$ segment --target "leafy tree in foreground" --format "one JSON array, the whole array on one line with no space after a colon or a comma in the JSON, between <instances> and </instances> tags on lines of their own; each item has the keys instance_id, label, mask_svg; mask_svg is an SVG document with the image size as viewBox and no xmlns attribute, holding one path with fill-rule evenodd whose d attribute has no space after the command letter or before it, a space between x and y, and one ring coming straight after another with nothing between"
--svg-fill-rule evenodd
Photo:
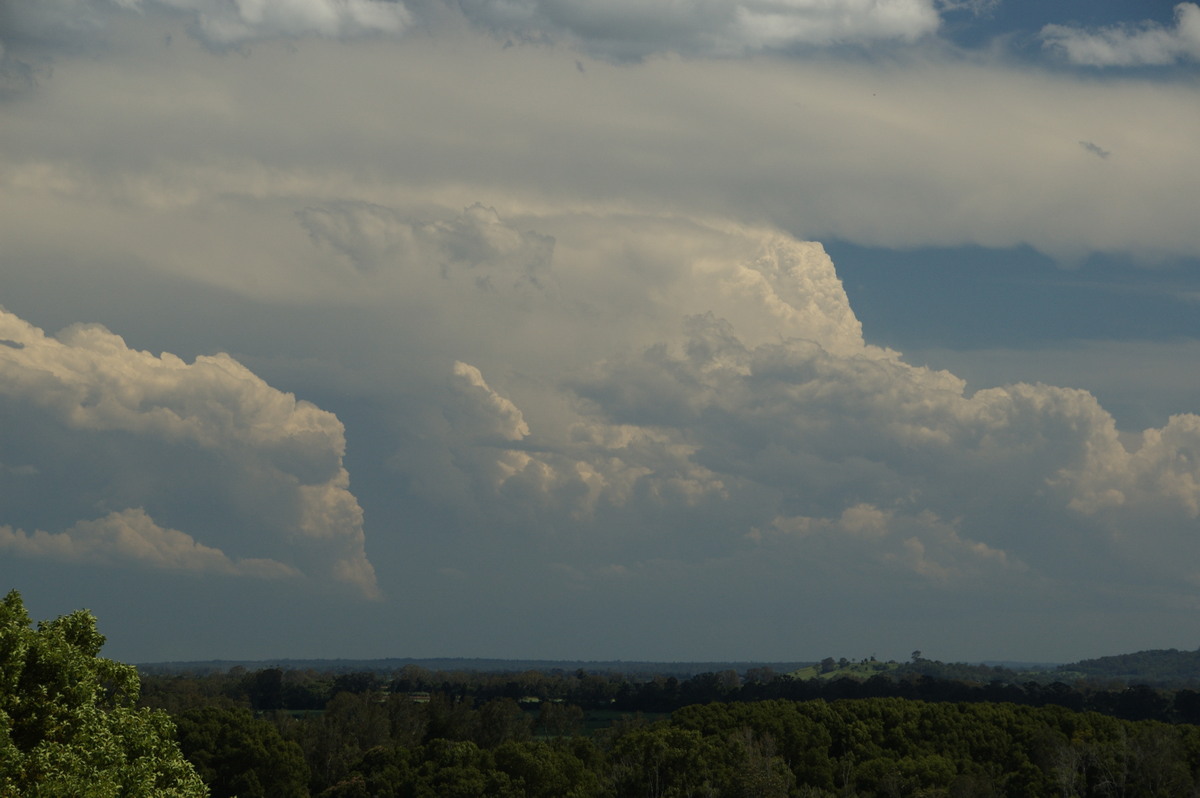
<instances>
[{"instance_id":1,"label":"leafy tree in foreground","mask_svg":"<svg viewBox=\"0 0 1200 798\"><path fill-rule=\"evenodd\" d=\"M97 656L104 642L91 613L83 609L33 627L18 592L12 591L0 603L0 795L45 796L85 795L100 798L187 798L207 796L207 789L191 765L183 757L176 742L174 725L164 712L136 707L140 682L135 668Z\"/></svg>"}]
</instances>

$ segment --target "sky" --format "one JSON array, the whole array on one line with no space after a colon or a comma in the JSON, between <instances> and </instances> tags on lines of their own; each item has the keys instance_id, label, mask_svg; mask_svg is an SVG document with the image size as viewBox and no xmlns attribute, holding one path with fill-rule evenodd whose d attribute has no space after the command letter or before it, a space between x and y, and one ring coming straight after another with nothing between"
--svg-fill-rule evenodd
<instances>
[{"instance_id":1,"label":"sky","mask_svg":"<svg viewBox=\"0 0 1200 798\"><path fill-rule=\"evenodd\" d=\"M20 590L35 619L91 608L115 658L134 660L426 657L687 661L797 661L839 657L1060 661L1200 642L1200 4L958 0L0 0L0 587Z\"/></svg>"}]
</instances>

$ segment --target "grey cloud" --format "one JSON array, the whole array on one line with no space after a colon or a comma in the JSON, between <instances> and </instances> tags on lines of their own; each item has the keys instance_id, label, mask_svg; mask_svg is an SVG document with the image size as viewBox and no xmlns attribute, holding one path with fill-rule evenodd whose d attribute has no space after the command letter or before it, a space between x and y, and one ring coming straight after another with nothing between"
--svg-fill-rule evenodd
<instances>
[{"instance_id":1,"label":"grey cloud","mask_svg":"<svg viewBox=\"0 0 1200 798\"><path fill-rule=\"evenodd\" d=\"M573 425L566 440L555 440L552 435L535 438L521 411L513 402L490 387L477 368L461 362L454 364L452 382L453 400L442 409L453 430L451 438L456 468L470 472L476 495L521 501L536 512L567 515L577 522L593 518L598 506L625 507L639 492L657 497L656 501L689 505L708 492L723 495L723 485L707 469L687 461L694 449L650 430L583 422Z\"/></svg>"},{"instance_id":2,"label":"grey cloud","mask_svg":"<svg viewBox=\"0 0 1200 798\"><path fill-rule=\"evenodd\" d=\"M84 0L7 0L0 4L0 99L21 94L34 88L40 81L50 76L46 55L62 50L74 52L85 51L95 46L103 26L103 4Z\"/></svg>"},{"instance_id":3,"label":"grey cloud","mask_svg":"<svg viewBox=\"0 0 1200 798\"><path fill-rule=\"evenodd\" d=\"M108 5L107 1L94 2L87 0L8 0L0 8L0 39L9 46L22 51L46 48L79 47L103 28L103 13Z\"/></svg>"},{"instance_id":4,"label":"grey cloud","mask_svg":"<svg viewBox=\"0 0 1200 798\"><path fill-rule=\"evenodd\" d=\"M281 296L305 289L311 282L247 280L246 273L292 270L309 260L282 245L288 213L307 207L337 213L337 198L398 209L397 221L416 226L447 221L428 206L457 209L483 199L506 218L579 212L652 216L669 209L692 219L720 218L768 224L808 238L832 237L872 246L1030 246L1068 261L1096 251L1189 255L1200 250L1197 229L1177 212L1195 199L1195 153L1187 136L1200 112L1194 88L1184 82L1093 84L1067 73L1036 73L993 63L917 59L886 66L823 59L651 60L638 68L594 68L583 81L560 51L538 46L503 52L477 34L458 30L440 37L410 37L400 48L314 39L290 54L283 48L258 48L245 59L220 58L187 43L164 49L160 37L179 21L127 17L137 71L109 59L65 61L54 70L55 92L43 92L5 135L6 177L0 199L10 204L10 248L43 236L53 242L52 209L68 208L91 224L116 230L101 255L161 264L167 237L190 236L186 252L176 246L167 257L200 279ZM1099 170L1070 154L1081 131L1121 156L1121 168ZM228 235L209 236L200 209L226 221ZM1025 113L1013 116L994 96L1021 96ZM1150 119L1156 146L1145 146L1142 132ZM1113 106L1140 108L1139 114L1112 114ZM993 155L979 161L981 145Z\"/></svg>"},{"instance_id":5,"label":"grey cloud","mask_svg":"<svg viewBox=\"0 0 1200 798\"><path fill-rule=\"evenodd\" d=\"M267 39L313 36L332 38L347 38L368 35L400 36L412 23L412 15L401 0L266 0L262 2L226 2L222 0L8 0L0 9L0 41L22 53L49 53L93 47L101 42L109 21L123 10L127 13L163 12L180 14L189 20L191 33L212 48L228 48Z\"/></svg>"},{"instance_id":6,"label":"grey cloud","mask_svg":"<svg viewBox=\"0 0 1200 798\"><path fill-rule=\"evenodd\" d=\"M203 542L218 538L247 551L266 550L313 575L343 581L370 597L377 593L373 570L365 555L361 513L342 464L345 442L341 422L332 414L270 386L228 355L201 356L190 364L167 352L160 355L129 349L121 338L96 325L77 325L52 338L11 313L0 311L0 337L19 345L0 347L0 395L13 422L4 432L5 444L30 466L21 477L32 497L70 490L55 505L82 514L99 506L117 514L99 527L80 527L59 537L28 537L23 545L30 552L33 539L69 546L90 540L94 551L110 550L120 528L149 530L144 538L167 546L144 557L125 550L132 559L153 560L180 549L193 528L204 529ZM171 524L189 531L155 532L150 517L182 518ZM130 525L129 507L146 507L149 514ZM6 503L10 512L37 512L14 500ZM82 482L67 489L62 480Z\"/></svg>"},{"instance_id":7,"label":"grey cloud","mask_svg":"<svg viewBox=\"0 0 1200 798\"><path fill-rule=\"evenodd\" d=\"M289 580L241 579L204 646L390 655L398 638L438 651L643 655L625 633L631 624L673 658L712 644L714 611L749 652L795 628L798 606L812 607L814 646L834 645L828 625L874 639L882 605L908 634L940 624L960 607L1028 606L1005 639L1023 642L1057 589L1104 607L1101 579L1138 599L1134 576L1178 596L1196 551L1190 421L1154 421L1160 438L1121 439L1093 395L1030 383L1028 352L989 391L971 392L955 374L913 367L898 353L871 347L826 253L773 230L899 247L941 244L1195 253L1195 86L1136 78L1118 83L945 54L857 63L849 58L650 58L638 67L593 63L559 47L501 47L460 20L395 46L378 36L350 45L315 31L296 46L249 46L233 59L184 36L184 24L239 8L142 2L141 13L108 7L107 30L120 49L56 61L52 84L3 117L0 189L6 303L47 330L91 318L128 337L82 325L51 338L7 318L0 378L0 521L15 539L90 550L94 559L142 566L123 595L171 595L177 562L193 540L208 575L260 560L297 570ZM810 28L750 30L731 4L594 4L467 4L465 14L505 36L560 39L605 55L746 53L820 38ZM92 581L69 588L79 598L110 576L34 553L5 559L14 578L70 572ZM117 521L143 530L146 557L116 547ZM1121 155L1098 165L1074 143L1084 134ZM355 600L374 589L373 561L392 601L365 608ZM1178 410L1195 400L1177 365L1186 349L1161 367L1179 379ZM1036 377L1071 385L1070 353ZM1074 609L1061 609L1057 629L1093 635ZM181 624L162 621L177 650L199 650ZM300 28L264 18L254 36L290 36ZM676 647L675 620L693 624L695 649ZM326 586L355 588L334 607L317 606ZM777 6L795 25L812 21L800 3ZM955 635L986 627L964 609ZM766 5L745 4L746 19L765 20ZM196 613L212 601L195 579ZM305 598L300 613L280 596Z\"/></svg>"},{"instance_id":8,"label":"grey cloud","mask_svg":"<svg viewBox=\"0 0 1200 798\"><path fill-rule=\"evenodd\" d=\"M131 508L91 521L81 521L63 533L48 533L40 530L29 533L6 526L0 527L0 548L19 556L98 564L132 563L158 569L223 574L261 578L292 577L298 575L297 569L274 560L257 558L234 560L218 549L200 544L189 535L178 530L161 528L142 508Z\"/></svg>"},{"instance_id":9,"label":"grey cloud","mask_svg":"<svg viewBox=\"0 0 1200 798\"><path fill-rule=\"evenodd\" d=\"M826 551L839 548L845 551L844 557L870 562L873 567L883 571L896 569L943 588L961 588L970 580L984 580L1021 574L1029 570L1026 564L998 549L962 537L956 523L947 523L928 510L909 515L895 510L885 510L866 503L849 506L834 518L817 518L802 516L777 516L766 529L753 529L749 537L764 547L778 551L788 544L802 548L811 547L810 538L823 537Z\"/></svg>"},{"instance_id":10,"label":"grey cloud","mask_svg":"<svg viewBox=\"0 0 1200 798\"><path fill-rule=\"evenodd\" d=\"M167 7L191 15L195 23L193 29L200 38L208 44L221 47L234 46L257 40L282 37L317 36L340 38L373 34L398 35L410 26L412 19L407 7L398 0L269 0L251 3L242 2L232 3L219 0L111 0L119 6L135 9L151 6Z\"/></svg>"},{"instance_id":11,"label":"grey cloud","mask_svg":"<svg viewBox=\"0 0 1200 798\"><path fill-rule=\"evenodd\" d=\"M466 363L455 362L450 380L451 400L442 408L452 431L451 444L456 469L466 473L473 480L471 490L487 502L489 497L501 494L523 484L532 485L536 493L546 493L559 478L553 467L540 458L516 447L530 435L530 429L520 409L508 399L491 388L477 368Z\"/></svg>"},{"instance_id":12,"label":"grey cloud","mask_svg":"<svg viewBox=\"0 0 1200 798\"><path fill-rule=\"evenodd\" d=\"M656 4L594 0L518 0L499 4L484 0L458 0L463 13L474 22L497 31L537 40L564 36L581 42L590 51L621 59L638 59L658 52L671 51L695 55L730 56L802 45L820 46L893 40L910 42L935 31L940 23L937 11L929 0L900 0L896 2L861 0L767 2L763 0L688 0L682 3Z\"/></svg>"},{"instance_id":13,"label":"grey cloud","mask_svg":"<svg viewBox=\"0 0 1200 798\"><path fill-rule=\"evenodd\" d=\"M954 12L965 11L977 16L985 16L990 14L1002 4L1003 0L936 0L936 6L940 12Z\"/></svg>"},{"instance_id":14,"label":"grey cloud","mask_svg":"<svg viewBox=\"0 0 1200 798\"><path fill-rule=\"evenodd\" d=\"M419 220L386 207L360 202L342 202L306 208L297 213L297 218L316 243L328 246L345 257L360 271L371 272L387 269L409 272L435 271L446 279L467 280L484 291L498 291L508 294L543 290L549 287L554 238L529 231L521 231L501 220L495 209L476 203L454 218L442 221Z\"/></svg>"},{"instance_id":15,"label":"grey cloud","mask_svg":"<svg viewBox=\"0 0 1200 798\"><path fill-rule=\"evenodd\" d=\"M1090 30L1065 25L1047 25L1040 31L1044 46L1061 53L1072 63L1087 66L1142 66L1166 65L1180 61L1200 59L1200 6L1187 2L1174 6L1175 23L1172 28L1153 22L1144 22L1135 26L1119 26Z\"/></svg>"}]
</instances>

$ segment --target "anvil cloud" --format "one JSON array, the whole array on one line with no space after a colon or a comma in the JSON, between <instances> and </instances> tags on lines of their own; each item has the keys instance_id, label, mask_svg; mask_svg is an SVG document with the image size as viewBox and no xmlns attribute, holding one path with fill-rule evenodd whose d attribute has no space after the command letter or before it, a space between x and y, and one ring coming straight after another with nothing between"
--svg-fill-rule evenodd
<instances>
[{"instance_id":1,"label":"anvil cloud","mask_svg":"<svg viewBox=\"0 0 1200 798\"><path fill-rule=\"evenodd\" d=\"M360 0L11 2L0 13L0 393L0 571L39 615L92 606L122 658L469 656L656 659L798 659L923 651L939 658L1070 659L1139 648L1186 645L1194 638L1200 506L1200 415L1190 367L1200 332L1191 312L1200 287L1196 133L1200 128L1189 3L1149 20L1130 2L1119 16L1061 15L1005 2L676 2Z\"/></svg>"}]
</instances>

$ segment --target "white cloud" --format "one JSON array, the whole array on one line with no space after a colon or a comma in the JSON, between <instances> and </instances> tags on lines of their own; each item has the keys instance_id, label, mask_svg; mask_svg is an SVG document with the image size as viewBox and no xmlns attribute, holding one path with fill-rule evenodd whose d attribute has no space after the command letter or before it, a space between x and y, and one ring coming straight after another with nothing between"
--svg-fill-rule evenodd
<instances>
[{"instance_id":1,"label":"white cloud","mask_svg":"<svg viewBox=\"0 0 1200 798\"><path fill-rule=\"evenodd\" d=\"M1114 446L1095 447L1080 469L1064 472L1063 478L1078 484L1078 494L1070 501L1073 508L1089 515L1102 516L1122 508L1136 508L1137 512L1149 512L1186 521L1200 517L1200 415L1173 415L1163 428L1145 430L1138 445L1131 454ZM1131 519L1127 517L1122 521L1127 525Z\"/></svg>"},{"instance_id":2,"label":"white cloud","mask_svg":"<svg viewBox=\"0 0 1200 798\"><path fill-rule=\"evenodd\" d=\"M362 287L327 268L330 248L363 271L420 246L438 225L485 225L460 210L481 202L520 233L558 234L537 217L574 213L632 218L729 219L788 230L801 237L882 246L1029 246L1069 261L1094 251L1168 257L1200 254L1200 234L1184 210L1196 203L1198 156L1187 133L1200 125L1195 85L1129 80L1115 85L988 62L913 58L885 65L830 59L650 60L638 66L601 66L581 76L560 48L506 48L466 30L390 43L306 41L298 53L263 47L238 60L213 54L184 41L164 49L162 19L124 22L132 51L125 59L59 59L52 84L5 126L0 199L8 245L139 264L269 299L326 296ZM81 234L64 242L53 219L68 213ZM299 213L321 245L287 233ZM491 278L498 291L523 276L516 270ZM1080 148L1081 139L1114 154L1101 161Z\"/></svg>"},{"instance_id":3,"label":"white cloud","mask_svg":"<svg viewBox=\"0 0 1200 798\"><path fill-rule=\"evenodd\" d=\"M605 354L583 369L550 347L525 351L513 337L482 349L468 335L459 345L482 351L490 368L455 362L434 423L422 415L410 419L423 445L397 453L394 462L422 494L497 530L574 539L596 537L611 566L631 567L647 558L720 561L745 555L745 546L786 547L799 562L810 556L854 572L855 563L945 589L970 590L975 581L1016 573L1069 578L1084 566L1062 555L1073 547L1089 547L1080 562L1109 556L1130 564L1141 560L1119 544L1101 508L1119 494L1128 517L1119 528L1158 528L1155 541L1190 550L1199 543L1179 538L1200 484L1178 456L1187 425L1179 420L1127 448L1111 416L1088 391L1020 382L976 391L950 372L912 366L899 353L869 345L824 248L770 231L661 224L643 238L635 227L625 228L612 258L608 219L589 229L578 216L555 230L559 300L571 308L582 295L601 305L566 322L556 315L557 301L537 311L555 343L609 336ZM613 293L607 297L582 278L594 269ZM614 309L632 301L628 323ZM641 278L625 287L626 267ZM547 216L538 227L558 224Z\"/></svg>"},{"instance_id":4,"label":"white cloud","mask_svg":"<svg viewBox=\"0 0 1200 798\"><path fill-rule=\"evenodd\" d=\"M1121 528L1145 530L1157 543L1196 549L1200 541L1177 541L1172 533L1196 514L1200 483L1193 455L1197 416L1179 417L1161 430L1150 430L1140 447L1127 451L1110 416L1087 391L1036 384L1016 384L967 393L965 383L951 374L907 365L899 355L839 335L845 325L823 315L840 303L811 304L804 312L807 325L826 334L747 344L739 339L736 326L710 314L691 319L682 338L648 347L640 353L609 358L570 384L589 406L588 424L642 434L650 447L609 451L635 479L629 513L644 513L655 504L678 503L678 498L637 488L666 476L653 450L672 445L722 489L707 494L706 512L727 500L745 529L792 531L804 548L815 531L836 532L866 548L877 565L901 568L943 584L1037 562L1044 573L1066 574L1075 568L1056 553L1077 533L1101 549L1111 540L1111 529L1098 513L1112 503L1137 503ZM810 248L809 278L832 268L818 246L792 243L793 248ZM770 297L744 293L742 313L771 308ZM1055 526L1072 531L1056 538Z\"/></svg>"},{"instance_id":5,"label":"white cloud","mask_svg":"<svg viewBox=\"0 0 1200 798\"><path fill-rule=\"evenodd\" d=\"M894 40L910 42L936 31L940 19L930 0L785 0L779 3L762 0L685 0L669 3L616 2L600 0L515 0L498 4L484 0L460 0L460 7L470 20L500 31L537 39L565 34L579 41L591 51L621 58L638 58L658 52L672 51L695 55L729 56L801 45L826 45Z\"/></svg>"},{"instance_id":6,"label":"white cloud","mask_svg":"<svg viewBox=\"0 0 1200 798\"><path fill-rule=\"evenodd\" d=\"M453 385L455 392L472 405L473 412L466 417L472 420L478 420L482 423L478 435L486 439L512 442L521 440L529 435L529 429L520 410L508 399L499 395L488 386L481 373L476 367L457 361L453 367Z\"/></svg>"},{"instance_id":7,"label":"white cloud","mask_svg":"<svg viewBox=\"0 0 1200 798\"><path fill-rule=\"evenodd\" d=\"M112 0L119 5L136 9L151 5L165 6L195 15L198 32L206 42L220 46L235 45L259 39L316 35L337 38L374 34L398 35L411 25L411 16L405 5L397 0Z\"/></svg>"},{"instance_id":8,"label":"white cloud","mask_svg":"<svg viewBox=\"0 0 1200 798\"><path fill-rule=\"evenodd\" d=\"M9 0L5 4L4 29L0 29L0 40L13 44L18 52L26 56L48 52L78 50L105 44L113 11L119 9L141 13L164 10L183 15L189 22L189 31L209 47L224 49L263 40L314 36L335 39L374 36L394 37L403 34L413 23L413 16L402 0Z\"/></svg>"},{"instance_id":9,"label":"white cloud","mask_svg":"<svg viewBox=\"0 0 1200 798\"><path fill-rule=\"evenodd\" d=\"M547 436L534 437L519 407L487 385L479 369L459 361L453 367L452 399L442 407L450 429L448 436L455 468L472 476L471 495L476 499L490 497L522 504L548 528L556 527L555 515L562 513L577 522L593 519L598 507L621 508L641 497L650 497L654 504L694 505L710 494L724 496L723 485L709 470L689 460L695 449L650 429L608 424L589 419L575 422L563 439Z\"/></svg>"},{"instance_id":10,"label":"white cloud","mask_svg":"<svg viewBox=\"0 0 1200 798\"><path fill-rule=\"evenodd\" d=\"M0 523L92 540L78 523L135 509L235 564L264 559L374 595L373 560L397 598L350 623L410 627L425 646L542 645L552 635L504 626L512 603L556 605L558 586L538 576L551 561L582 574L620 576L638 589L630 608L727 602L733 631L760 606L791 607L756 627L769 640L838 575L849 594L907 600L914 585L965 607L984 583L1002 600L1043 579L1122 581L1130 562L1170 593L1196 552L1190 422L1154 419L1157 437L1119 433L1093 394L1071 389L1081 358L1061 350L1035 375L1024 352L994 381L913 366L901 354L871 346L825 251L778 231L889 246L1026 244L1067 257L1093 251L1200 253L1196 208L1196 88L1184 82L1101 81L926 50L885 58L648 58L640 65L597 63L559 46L509 47L461 23L397 42L370 35L348 46L297 4L254 18L249 6L185 4L177 15L146 2L142 13L103 11L113 49L83 56L57 54L54 73L0 119L0 260L8 306L46 330L93 318L108 325L70 327L54 338L8 314L0 375ZM836 37L841 13L859 38L925 30L924 4L895 4L901 22L883 20L883 6L808 3L742 4L620 4L476 3L467 13L513 36L547 34L609 56L738 53ZM231 58L181 34L224 13L238 36L315 34L291 46L254 46ZM461 588L415 625L403 607L441 572L462 574ZM1183 345L1154 361L1178 381L1174 410L1189 410L1196 391L1178 362L1196 354ZM1104 378L1131 392L1135 350ZM1113 350L1087 357L1099 374Z\"/></svg>"},{"instance_id":11,"label":"white cloud","mask_svg":"<svg viewBox=\"0 0 1200 798\"><path fill-rule=\"evenodd\" d=\"M362 516L342 464L345 442L342 424L334 415L272 387L228 355L201 356L190 364L167 352L160 355L130 349L120 337L97 325L76 325L53 337L5 310L0 315L0 396L7 400L14 424L5 433L31 457L45 457L40 450L54 442L56 458L73 449L82 462L101 461L89 478L93 485L72 487L103 505L134 501L157 504L156 513L169 510L173 501L222 507L244 531L240 546L276 548L286 560L301 562L308 573L347 581L368 596L377 594L373 571L363 549ZM112 525L78 529L58 541L121 537ZM147 537L171 544L158 558L165 562L184 533L169 531ZM55 471L34 470L42 489L54 489ZM215 522L191 517L190 521L212 531ZM148 514L133 527L150 529ZM113 463L104 463L104 452L113 452ZM121 514L109 516L110 521L129 518Z\"/></svg>"},{"instance_id":12,"label":"white cloud","mask_svg":"<svg viewBox=\"0 0 1200 798\"><path fill-rule=\"evenodd\" d=\"M234 561L219 549L203 545L182 531L160 527L142 508L131 508L91 521L81 521L63 533L49 533L39 530L31 534L6 526L0 527L0 548L21 556L94 564L114 564L131 563L158 569L234 575L267 579L297 576L296 569L275 560L254 558Z\"/></svg>"},{"instance_id":13,"label":"white cloud","mask_svg":"<svg viewBox=\"0 0 1200 798\"><path fill-rule=\"evenodd\" d=\"M0 309L0 339L7 343L0 351L0 372L3 376L2 393L54 409L65 423L83 430L119 430L235 452L248 447L306 483L327 481L337 473L344 450L343 428L335 416L295 397L275 390L227 354L200 357L190 364L167 352L158 355L129 349L121 338L98 325L76 325L53 337L12 314Z\"/></svg>"},{"instance_id":14,"label":"white cloud","mask_svg":"<svg viewBox=\"0 0 1200 798\"><path fill-rule=\"evenodd\" d=\"M1127 66L1164 65L1182 61L1200 59L1200 6L1186 1L1175 6L1175 23L1172 28L1148 21L1136 26L1117 26L1092 30L1054 24L1043 27L1041 37L1046 47L1060 51L1073 63L1088 66Z\"/></svg>"},{"instance_id":15,"label":"white cloud","mask_svg":"<svg viewBox=\"0 0 1200 798\"><path fill-rule=\"evenodd\" d=\"M939 24L937 11L927 0L788 0L782 3L753 1L737 4L737 19L748 49L785 47L794 44L825 44L893 39L912 41L934 32Z\"/></svg>"}]
</instances>

